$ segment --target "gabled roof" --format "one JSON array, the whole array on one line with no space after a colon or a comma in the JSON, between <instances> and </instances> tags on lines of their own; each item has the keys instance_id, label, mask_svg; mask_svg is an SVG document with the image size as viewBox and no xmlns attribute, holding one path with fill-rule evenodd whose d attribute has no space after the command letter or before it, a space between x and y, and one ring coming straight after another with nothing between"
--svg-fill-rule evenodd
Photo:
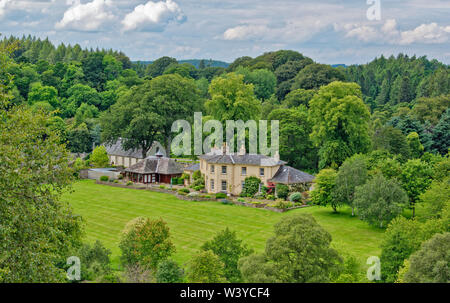
<instances>
[{"instance_id":1,"label":"gabled roof","mask_svg":"<svg viewBox=\"0 0 450 303\"><path fill-rule=\"evenodd\" d=\"M315 178L315 177L307 173L298 170L289 166L284 165L279 168L279 169L272 179L269 181L275 183L279 183L288 185L290 184L311 183Z\"/></svg>"},{"instance_id":2,"label":"gabled roof","mask_svg":"<svg viewBox=\"0 0 450 303\"><path fill-rule=\"evenodd\" d=\"M258 154L247 154L243 155L235 154L208 154L198 157L205 160L207 163L216 164L230 164L247 165L251 165L267 167L282 165L286 164L286 162L282 161L266 156Z\"/></svg>"},{"instance_id":3,"label":"gabled roof","mask_svg":"<svg viewBox=\"0 0 450 303\"><path fill-rule=\"evenodd\" d=\"M122 140L120 137L115 143L111 144L105 144L106 151L108 155L128 157L140 159L143 159L142 154L142 149L126 150L123 149L122 144ZM163 156L167 156L165 154L165 150L159 142L155 141L147 154L147 155L152 156L156 155L157 152L161 153Z\"/></svg>"},{"instance_id":4,"label":"gabled roof","mask_svg":"<svg viewBox=\"0 0 450 303\"><path fill-rule=\"evenodd\" d=\"M200 165L199 163L195 163L195 164L189 166L184 169L186 171L196 171L200 170Z\"/></svg>"},{"instance_id":5,"label":"gabled roof","mask_svg":"<svg viewBox=\"0 0 450 303\"><path fill-rule=\"evenodd\" d=\"M174 160L169 158L163 157L156 157L152 156L142 160L126 169L125 168L125 172L128 172L142 174L150 174L154 173L166 175L183 174L183 166L178 163Z\"/></svg>"}]
</instances>

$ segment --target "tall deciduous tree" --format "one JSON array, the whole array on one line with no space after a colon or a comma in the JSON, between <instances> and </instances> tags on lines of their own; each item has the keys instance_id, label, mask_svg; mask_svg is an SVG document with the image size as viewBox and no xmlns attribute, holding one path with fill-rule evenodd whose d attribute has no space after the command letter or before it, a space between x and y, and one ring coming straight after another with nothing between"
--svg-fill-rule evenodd
<instances>
[{"instance_id":1,"label":"tall deciduous tree","mask_svg":"<svg viewBox=\"0 0 450 303\"><path fill-rule=\"evenodd\" d=\"M208 249L207 251L202 251L197 254L191 259L188 270L187 278L190 283L222 283L226 282L224 271L224 265L218 256Z\"/></svg>"},{"instance_id":2,"label":"tall deciduous tree","mask_svg":"<svg viewBox=\"0 0 450 303\"><path fill-rule=\"evenodd\" d=\"M382 174L377 174L365 184L356 188L354 202L354 206L357 210L358 215L362 220L366 221L370 224L381 227L386 226L393 219L399 215L407 204L408 199L406 194L401 187L392 180L388 180Z\"/></svg>"},{"instance_id":3,"label":"tall deciduous tree","mask_svg":"<svg viewBox=\"0 0 450 303\"><path fill-rule=\"evenodd\" d=\"M322 206L326 206L331 205L334 212L337 212L337 208L341 205L340 201L335 199L334 191L336 186L336 178L337 174L335 170L331 169L322 169L317 175L315 179L314 189L311 194L311 199L314 204Z\"/></svg>"},{"instance_id":4,"label":"tall deciduous tree","mask_svg":"<svg viewBox=\"0 0 450 303\"><path fill-rule=\"evenodd\" d=\"M64 146L60 144L60 138L47 127L48 116L41 113L33 113L28 109L21 107L15 107L5 110L4 97L0 91L0 246L0 282L28 283L33 282L62 282L66 280L64 270L56 266L66 261L71 250L81 245L81 219L72 213L71 207L60 201L60 196L67 188L71 181L72 171L68 166L69 160L67 151Z\"/></svg>"},{"instance_id":5,"label":"tall deciduous tree","mask_svg":"<svg viewBox=\"0 0 450 303\"><path fill-rule=\"evenodd\" d=\"M369 110L362 100L361 90L357 84L353 83L334 82L320 89L318 93L310 102L309 119L313 126L311 135L310 136L315 146L319 147L320 160L319 164L319 168L323 168L329 166L338 166L347 158L354 154L367 152L370 145L369 130L369 124L370 115Z\"/></svg>"},{"instance_id":6,"label":"tall deciduous tree","mask_svg":"<svg viewBox=\"0 0 450 303\"><path fill-rule=\"evenodd\" d=\"M402 186L405 190L409 197L410 205L413 210L413 216L415 216L415 205L419 200L419 196L427 190L430 185L432 181L433 170L428 163L424 162L419 159L409 160L409 161L403 165L402 170L401 178Z\"/></svg>"},{"instance_id":7,"label":"tall deciduous tree","mask_svg":"<svg viewBox=\"0 0 450 303\"><path fill-rule=\"evenodd\" d=\"M280 120L280 155L282 159L286 161L292 166L301 169L315 170L317 165L317 151L313 146L309 136L312 128L308 120L308 113L305 106L301 106L297 109L286 109L282 108L273 110L268 116L268 120Z\"/></svg>"},{"instance_id":8,"label":"tall deciduous tree","mask_svg":"<svg viewBox=\"0 0 450 303\"><path fill-rule=\"evenodd\" d=\"M211 99L207 101L205 105L209 114L219 121L224 122L227 120L241 120L245 121L259 118L261 110L260 101L255 96L253 90L253 85L243 83L244 76L231 73L221 77L217 78L212 81L209 90L209 92Z\"/></svg>"},{"instance_id":9,"label":"tall deciduous tree","mask_svg":"<svg viewBox=\"0 0 450 303\"><path fill-rule=\"evenodd\" d=\"M353 203L355 196L355 192L357 187L363 185L367 181L368 177L368 172L367 168L366 159L361 155L355 155L345 161L339 169L336 178L336 185L334 191L336 199L348 205L352 208L352 216L354 216L354 207Z\"/></svg>"},{"instance_id":10,"label":"tall deciduous tree","mask_svg":"<svg viewBox=\"0 0 450 303\"><path fill-rule=\"evenodd\" d=\"M131 266L138 265L146 269L156 270L159 263L167 259L175 251L175 247L170 239L170 230L166 223L161 219L155 220L140 217L128 222L122 234L122 238L119 246L122 252L121 261L126 266Z\"/></svg>"},{"instance_id":11,"label":"tall deciduous tree","mask_svg":"<svg viewBox=\"0 0 450 303\"><path fill-rule=\"evenodd\" d=\"M330 245L332 239L330 234L319 225L311 215L307 214L298 214L298 215L287 217L275 225L275 235L267 241L265 252L263 255L252 255L243 259L240 263L240 267L247 282L252 282L277 281L287 283L311 283L328 282L333 272L337 272L342 259L338 254ZM250 263L256 268L263 269L263 273L255 274L254 270L247 265Z\"/></svg>"},{"instance_id":12,"label":"tall deciduous tree","mask_svg":"<svg viewBox=\"0 0 450 303\"><path fill-rule=\"evenodd\" d=\"M170 148L171 128L174 121L179 119L188 120L192 119L194 111L199 109L201 105L198 90L193 80L185 79L178 75L174 74L159 77L147 82L123 95L119 99L109 110L102 115L101 122L103 133L103 139L108 142L114 142L121 138L125 149L141 149L145 158L155 139L165 143L169 156Z\"/></svg>"},{"instance_id":13,"label":"tall deciduous tree","mask_svg":"<svg viewBox=\"0 0 450 303\"><path fill-rule=\"evenodd\" d=\"M241 282L241 273L238 268L238 263L239 259L243 257L248 256L251 252L243 242L237 238L236 232L230 231L227 227L226 229L218 233L212 240L207 242L202 245L202 250L206 251L210 250L220 258L224 265L224 275L227 281L234 283Z\"/></svg>"}]
</instances>

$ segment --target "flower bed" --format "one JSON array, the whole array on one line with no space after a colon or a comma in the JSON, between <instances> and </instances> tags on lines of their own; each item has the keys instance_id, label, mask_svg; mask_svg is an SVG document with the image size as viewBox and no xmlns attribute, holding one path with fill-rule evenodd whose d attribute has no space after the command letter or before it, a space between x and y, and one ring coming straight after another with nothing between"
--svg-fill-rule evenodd
<instances>
[{"instance_id":1,"label":"flower bed","mask_svg":"<svg viewBox=\"0 0 450 303\"><path fill-rule=\"evenodd\" d=\"M214 195L211 195L211 197L204 197L210 195L186 195L182 195L178 193L178 189L174 187L172 190L158 186L149 186L142 184L136 184L128 185L121 183L114 183L108 182L96 181L97 184L106 185L114 187L127 188L142 190L147 190L155 192L165 193L175 195L178 199L186 201L206 202L207 201L220 202L222 199L215 199ZM283 213L292 210L300 208L309 207L309 205L301 205L290 207L282 208L271 206L277 201L267 200L249 199L242 201L237 200L243 200L242 198L238 198L238 199L230 201L233 205L248 207L263 209L276 212ZM284 202L289 203L288 200Z\"/></svg>"}]
</instances>

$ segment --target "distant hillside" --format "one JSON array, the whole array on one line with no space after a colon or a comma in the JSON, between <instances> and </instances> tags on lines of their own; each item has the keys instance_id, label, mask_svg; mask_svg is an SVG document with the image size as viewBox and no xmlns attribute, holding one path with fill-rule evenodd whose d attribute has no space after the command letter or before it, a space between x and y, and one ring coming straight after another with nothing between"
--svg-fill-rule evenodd
<instances>
[{"instance_id":1,"label":"distant hillside","mask_svg":"<svg viewBox=\"0 0 450 303\"><path fill-rule=\"evenodd\" d=\"M347 68L347 65L345 64L335 64L330 66L334 67L332 68L341 67Z\"/></svg>"},{"instance_id":2,"label":"distant hillside","mask_svg":"<svg viewBox=\"0 0 450 303\"><path fill-rule=\"evenodd\" d=\"M205 64L205 66L218 67L222 67L227 68L230 64L226 62L214 60L207 59L203 59ZM193 65L197 68L199 68L200 62L203 60L201 59L191 59L187 60L178 60L179 63L188 63ZM151 64L154 62L152 61L139 61L140 63L146 65ZM136 61L132 63L137 63L137 61Z\"/></svg>"}]
</instances>

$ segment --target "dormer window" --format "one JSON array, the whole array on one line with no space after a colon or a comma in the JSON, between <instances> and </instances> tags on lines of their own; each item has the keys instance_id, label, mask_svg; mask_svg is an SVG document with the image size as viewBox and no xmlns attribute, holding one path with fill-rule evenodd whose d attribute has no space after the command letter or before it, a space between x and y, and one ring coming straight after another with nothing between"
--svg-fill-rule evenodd
<instances>
[{"instance_id":1,"label":"dormer window","mask_svg":"<svg viewBox=\"0 0 450 303\"><path fill-rule=\"evenodd\" d=\"M213 173L215 172L215 166L213 165L211 165L210 172Z\"/></svg>"},{"instance_id":2,"label":"dormer window","mask_svg":"<svg viewBox=\"0 0 450 303\"><path fill-rule=\"evenodd\" d=\"M222 166L222 174L227 174L227 166Z\"/></svg>"},{"instance_id":3,"label":"dormer window","mask_svg":"<svg viewBox=\"0 0 450 303\"><path fill-rule=\"evenodd\" d=\"M247 175L247 167L242 167L242 175L245 176Z\"/></svg>"},{"instance_id":4,"label":"dormer window","mask_svg":"<svg viewBox=\"0 0 450 303\"><path fill-rule=\"evenodd\" d=\"M260 168L260 176L264 176L265 174L265 169L264 168Z\"/></svg>"}]
</instances>

